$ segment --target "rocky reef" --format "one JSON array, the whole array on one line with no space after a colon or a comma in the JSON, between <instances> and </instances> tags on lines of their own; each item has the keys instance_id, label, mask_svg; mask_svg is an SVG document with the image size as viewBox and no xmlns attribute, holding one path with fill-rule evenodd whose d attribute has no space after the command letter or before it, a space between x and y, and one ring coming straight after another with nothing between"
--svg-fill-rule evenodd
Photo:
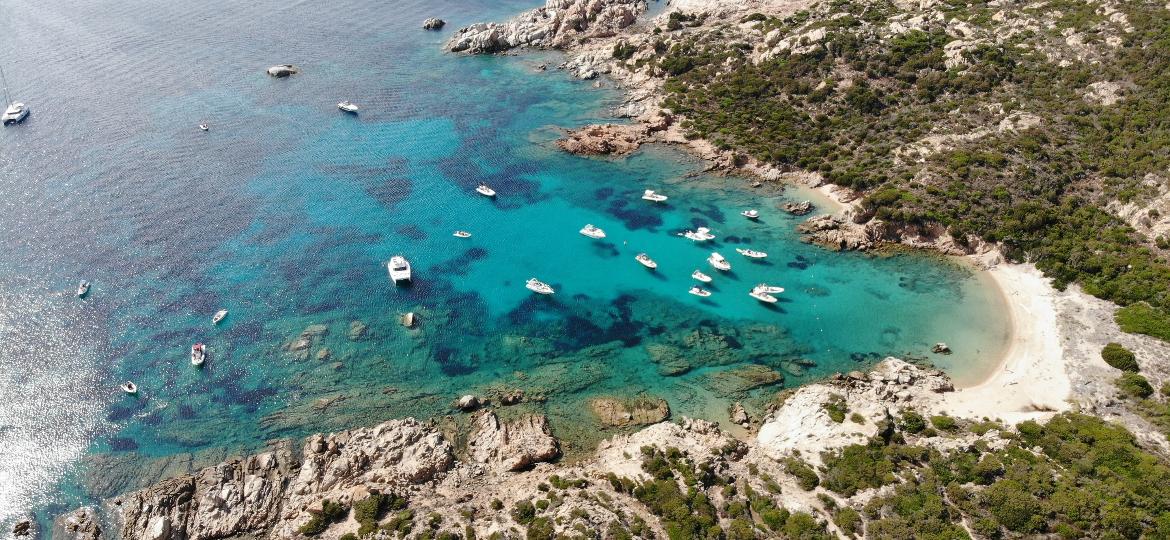
<instances>
[{"instance_id":1,"label":"rocky reef","mask_svg":"<svg viewBox=\"0 0 1170 540\"><path fill-rule=\"evenodd\" d=\"M446 49L453 52L463 52L475 54L496 53L519 47L563 48L570 44L598 37L607 37L634 23L638 15L645 11L647 7L645 0L548 0L546 6L526 12L505 23L479 23L457 30L446 45Z\"/></svg>"}]
</instances>

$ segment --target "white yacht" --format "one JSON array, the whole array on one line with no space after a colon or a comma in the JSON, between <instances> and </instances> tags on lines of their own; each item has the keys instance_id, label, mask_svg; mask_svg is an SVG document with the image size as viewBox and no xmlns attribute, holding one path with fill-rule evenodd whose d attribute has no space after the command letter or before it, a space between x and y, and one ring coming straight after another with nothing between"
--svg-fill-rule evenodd
<instances>
[{"instance_id":1,"label":"white yacht","mask_svg":"<svg viewBox=\"0 0 1170 540\"><path fill-rule=\"evenodd\" d=\"M76 291L76 297L80 298L84 297L89 291L91 287L90 282L82 280L79 285Z\"/></svg>"},{"instance_id":2,"label":"white yacht","mask_svg":"<svg viewBox=\"0 0 1170 540\"><path fill-rule=\"evenodd\" d=\"M731 271L731 264L720 254L716 252L712 252L712 253L707 260L712 267L721 271Z\"/></svg>"},{"instance_id":3,"label":"white yacht","mask_svg":"<svg viewBox=\"0 0 1170 540\"><path fill-rule=\"evenodd\" d=\"M690 294L701 297L709 297L712 293L696 285L692 287L689 291Z\"/></svg>"},{"instance_id":4,"label":"white yacht","mask_svg":"<svg viewBox=\"0 0 1170 540\"><path fill-rule=\"evenodd\" d=\"M667 196L657 193L653 190L646 189L641 198L648 201L655 202L665 202L668 198Z\"/></svg>"},{"instance_id":5,"label":"white yacht","mask_svg":"<svg viewBox=\"0 0 1170 540\"><path fill-rule=\"evenodd\" d=\"M758 210L754 209L750 209L742 212L741 211L741 215L749 219L755 220L759 218L759 214Z\"/></svg>"},{"instance_id":6,"label":"white yacht","mask_svg":"<svg viewBox=\"0 0 1170 540\"><path fill-rule=\"evenodd\" d=\"M396 284L400 282L408 282L412 279L410 263L406 258L400 255L394 255L387 264L388 273L392 281Z\"/></svg>"},{"instance_id":7,"label":"white yacht","mask_svg":"<svg viewBox=\"0 0 1170 540\"><path fill-rule=\"evenodd\" d=\"M758 287L753 288L748 295L762 302L771 304L772 303L776 303L777 299L775 297L761 289L757 286Z\"/></svg>"},{"instance_id":8,"label":"white yacht","mask_svg":"<svg viewBox=\"0 0 1170 540\"><path fill-rule=\"evenodd\" d=\"M736 251L742 255L749 258L758 259L766 258L768 253L753 250L749 249L740 248L736 248Z\"/></svg>"},{"instance_id":9,"label":"white yacht","mask_svg":"<svg viewBox=\"0 0 1170 540\"><path fill-rule=\"evenodd\" d=\"M126 381L120 386L121 390L127 394L133 395L137 393L138 387L131 381Z\"/></svg>"},{"instance_id":10,"label":"white yacht","mask_svg":"<svg viewBox=\"0 0 1170 540\"><path fill-rule=\"evenodd\" d=\"M552 295L555 291L551 286L534 278L530 278L526 283L526 288L538 294L545 295Z\"/></svg>"},{"instance_id":11,"label":"white yacht","mask_svg":"<svg viewBox=\"0 0 1170 540\"><path fill-rule=\"evenodd\" d=\"M700 270L696 269L691 276L694 279L703 283L709 283L713 280L711 277L701 272Z\"/></svg>"},{"instance_id":12,"label":"white yacht","mask_svg":"<svg viewBox=\"0 0 1170 540\"><path fill-rule=\"evenodd\" d=\"M209 127L207 123L202 123L198 125L198 128L202 131L209 131Z\"/></svg>"},{"instance_id":13,"label":"white yacht","mask_svg":"<svg viewBox=\"0 0 1170 540\"><path fill-rule=\"evenodd\" d=\"M458 230L453 233L454 238L455 237L460 238L469 238L472 236L470 232L465 231L461 230Z\"/></svg>"},{"instance_id":14,"label":"white yacht","mask_svg":"<svg viewBox=\"0 0 1170 540\"><path fill-rule=\"evenodd\" d=\"M606 237L606 233L601 229L591 224L588 224L578 232L583 235L593 239L603 239Z\"/></svg>"},{"instance_id":15,"label":"white yacht","mask_svg":"<svg viewBox=\"0 0 1170 540\"><path fill-rule=\"evenodd\" d=\"M337 104L337 108L342 111L348 113L353 114L357 114L360 108L355 104L349 101L342 101Z\"/></svg>"},{"instance_id":16,"label":"white yacht","mask_svg":"<svg viewBox=\"0 0 1170 540\"><path fill-rule=\"evenodd\" d=\"M755 288L763 292L771 294L779 294L784 292L785 288L777 286L772 286L765 284L758 284Z\"/></svg>"},{"instance_id":17,"label":"white yacht","mask_svg":"<svg viewBox=\"0 0 1170 540\"><path fill-rule=\"evenodd\" d=\"M481 184L476 187L476 192L486 197L493 198L496 196L496 192L491 188L485 184Z\"/></svg>"},{"instance_id":18,"label":"white yacht","mask_svg":"<svg viewBox=\"0 0 1170 540\"><path fill-rule=\"evenodd\" d=\"M0 82L3 86L5 110L3 114L0 118L5 126L22 122L28 115L30 111L29 107L23 103L19 102L13 101L8 91L8 85L1 69L0 72Z\"/></svg>"},{"instance_id":19,"label":"white yacht","mask_svg":"<svg viewBox=\"0 0 1170 540\"><path fill-rule=\"evenodd\" d=\"M206 357L206 348L204 344L200 343L196 343L191 348L191 364L197 367L201 366L204 364Z\"/></svg>"},{"instance_id":20,"label":"white yacht","mask_svg":"<svg viewBox=\"0 0 1170 540\"><path fill-rule=\"evenodd\" d=\"M215 313L211 320L212 324L215 325L219 324L228 314L228 310L222 309Z\"/></svg>"},{"instance_id":21,"label":"white yacht","mask_svg":"<svg viewBox=\"0 0 1170 540\"><path fill-rule=\"evenodd\" d=\"M645 253L639 253L635 258L638 262L647 268L653 270L657 268L658 264Z\"/></svg>"}]
</instances>

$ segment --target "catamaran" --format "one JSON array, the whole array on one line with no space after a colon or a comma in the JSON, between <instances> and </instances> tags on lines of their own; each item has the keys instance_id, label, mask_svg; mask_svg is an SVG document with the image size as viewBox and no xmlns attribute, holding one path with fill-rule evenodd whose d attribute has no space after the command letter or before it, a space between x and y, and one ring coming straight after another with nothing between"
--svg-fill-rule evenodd
<instances>
[{"instance_id":1,"label":"catamaran","mask_svg":"<svg viewBox=\"0 0 1170 540\"><path fill-rule=\"evenodd\" d=\"M484 196L489 198L493 198L496 196L496 192L491 188L485 184L481 184L476 187L476 192Z\"/></svg>"},{"instance_id":2,"label":"catamaran","mask_svg":"<svg viewBox=\"0 0 1170 540\"><path fill-rule=\"evenodd\" d=\"M8 85L1 69L0 72L0 82L3 86L5 110L3 114L0 118L5 126L22 122L28 116L30 109L24 103L13 101L8 90Z\"/></svg>"},{"instance_id":3,"label":"catamaran","mask_svg":"<svg viewBox=\"0 0 1170 540\"><path fill-rule=\"evenodd\" d=\"M696 269L691 276L694 279L703 283L709 283L713 280L711 277L701 272L700 270Z\"/></svg>"},{"instance_id":4,"label":"catamaran","mask_svg":"<svg viewBox=\"0 0 1170 540\"><path fill-rule=\"evenodd\" d=\"M200 343L196 343L191 348L191 364L197 367L201 366L204 364L206 356L206 349L204 344Z\"/></svg>"},{"instance_id":5,"label":"catamaran","mask_svg":"<svg viewBox=\"0 0 1170 540\"><path fill-rule=\"evenodd\" d=\"M394 255L387 264L388 273L391 279L396 285L400 282L409 282L412 278L410 262L404 257L400 255Z\"/></svg>"},{"instance_id":6,"label":"catamaran","mask_svg":"<svg viewBox=\"0 0 1170 540\"><path fill-rule=\"evenodd\" d=\"M707 260L712 267L721 271L731 271L731 264L720 254L716 252L712 252L712 253Z\"/></svg>"},{"instance_id":7,"label":"catamaran","mask_svg":"<svg viewBox=\"0 0 1170 540\"><path fill-rule=\"evenodd\" d=\"M653 190L646 189L641 198L648 201L655 202L665 202L668 198L667 196L657 193Z\"/></svg>"},{"instance_id":8,"label":"catamaran","mask_svg":"<svg viewBox=\"0 0 1170 540\"><path fill-rule=\"evenodd\" d=\"M588 224L578 232L583 235L593 239L604 239L606 236L605 232L601 229L591 224Z\"/></svg>"},{"instance_id":9,"label":"catamaran","mask_svg":"<svg viewBox=\"0 0 1170 540\"><path fill-rule=\"evenodd\" d=\"M535 278L530 278L526 283L526 288L538 294L545 295L551 295L555 292L553 288L547 284Z\"/></svg>"},{"instance_id":10,"label":"catamaran","mask_svg":"<svg viewBox=\"0 0 1170 540\"><path fill-rule=\"evenodd\" d=\"M749 249L740 248L736 248L736 251L742 255L749 258L758 259L766 258L768 253L753 250Z\"/></svg>"},{"instance_id":11,"label":"catamaran","mask_svg":"<svg viewBox=\"0 0 1170 540\"><path fill-rule=\"evenodd\" d=\"M645 253L639 253L635 258L638 262L647 268L653 270L657 268L658 264Z\"/></svg>"}]
</instances>

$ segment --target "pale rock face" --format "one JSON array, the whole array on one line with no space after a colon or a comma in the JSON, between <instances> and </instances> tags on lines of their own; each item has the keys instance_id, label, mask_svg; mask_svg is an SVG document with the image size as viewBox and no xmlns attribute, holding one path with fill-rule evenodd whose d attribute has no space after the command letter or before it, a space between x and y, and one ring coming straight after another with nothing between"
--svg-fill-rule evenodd
<instances>
[{"instance_id":1,"label":"pale rock face","mask_svg":"<svg viewBox=\"0 0 1170 540\"><path fill-rule=\"evenodd\" d=\"M596 37L607 37L632 24L647 7L645 0L548 0L546 6L529 11L505 23L480 23L458 30L445 46L449 51L479 54L500 52L522 46L557 48L563 48L575 41Z\"/></svg>"},{"instance_id":2,"label":"pale rock face","mask_svg":"<svg viewBox=\"0 0 1170 540\"><path fill-rule=\"evenodd\" d=\"M472 432L468 444L468 454L472 461L493 466L502 471L522 471L537 463L552 461L561 455L558 441L553 437L546 417L542 415L529 415L512 422L502 423L493 411L483 411L474 419Z\"/></svg>"}]
</instances>

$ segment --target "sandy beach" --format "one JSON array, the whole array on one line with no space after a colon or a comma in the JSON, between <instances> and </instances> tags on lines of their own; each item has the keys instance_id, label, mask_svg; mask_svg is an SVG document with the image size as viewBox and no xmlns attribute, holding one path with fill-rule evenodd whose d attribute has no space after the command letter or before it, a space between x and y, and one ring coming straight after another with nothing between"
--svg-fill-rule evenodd
<instances>
[{"instance_id":1,"label":"sandy beach","mask_svg":"<svg viewBox=\"0 0 1170 540\"><path fill-rule=\"evenodd\" d=\"M1005 296L1012 332L1001 363L984 381L942 396L940 408L955 416L998 419L1011 423L1043 417L1068 409L1071 384L1066 368L1066 357L1061 341L1055 298L1057 293L1041 272L1031 265L1002 263L986 271Z\"/></svg>"}]
</instances>

